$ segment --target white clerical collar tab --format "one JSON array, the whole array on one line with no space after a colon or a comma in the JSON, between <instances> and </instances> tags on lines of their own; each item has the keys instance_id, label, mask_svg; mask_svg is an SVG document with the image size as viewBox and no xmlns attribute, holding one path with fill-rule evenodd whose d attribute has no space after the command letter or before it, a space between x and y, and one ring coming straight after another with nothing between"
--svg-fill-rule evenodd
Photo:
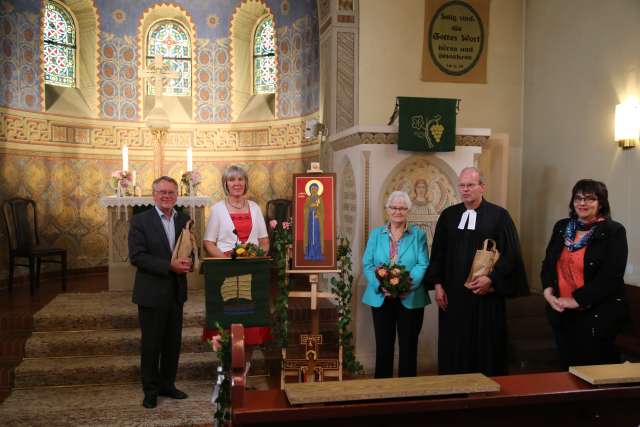
<instances>
[{"instance_id":1,"label":"white clerical collar tab","mask_svg":"<svg viewBox=\"0 0 640 427\"><path fill-rule=\"evenodd\" d=\"M465 224L467 225L466 229L471 230L475 230L476 220L477 214L475 210L466 210L462 215L461 219L457 228L462 230L465 229Z\"/></svg>"}]
</instances>

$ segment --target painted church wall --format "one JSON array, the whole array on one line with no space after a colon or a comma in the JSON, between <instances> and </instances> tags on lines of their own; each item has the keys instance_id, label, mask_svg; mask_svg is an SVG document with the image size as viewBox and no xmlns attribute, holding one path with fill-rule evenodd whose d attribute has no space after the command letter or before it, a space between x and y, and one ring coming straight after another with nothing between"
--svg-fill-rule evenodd
<instances>
[{"instance_id":1,"label":"painted church wall","mask_svg":"<svg viewBox=\"0 0 640 427\"><path fill-rule=\"evenodd\" d=\"M424 33L424 0L404 0L400 3L383 0L368 0L359 2L360 17L359 24L359 124L364 126L386 124L394 108L395 96L461 98L461 108L457 118L457 126L464 128L490 128L493 133L506 133L509 137L509 167L507 197L507 207L518 224L520 215L522 131L522 110L523 36L524 2L520 0L491 0L488 49L487 84L461 84L426 82L421 81L422 50Z\"/></svg>"},{"instance_id":2,"label":"painted church wall","mask_svg":"<svg viewBox=\"0 0 640 427\"><path fill-rule=\"evenodd\" d=\"M625 224L629 248L629 257L625 279L627 283L640 285L640 227L637 220L640 215L640 200L637 189L640 178L640 152L637 148L622 151L614 141L614 111L616 105L631 96L640 97L640 29L637 24L640 19L640 3L633 0L606 2L594 0L571 0L567 1L538 0L527 2L524 104L523 220L522 230L526 260L532 284L540 286L538 273L552 228L556 221L567 216L571 190L576 181L582 178L601 180L607 184L613 219Z\"/></svg>"},{"instance_id":3,"label":"painted church wall","mask_svg":"<svg viewBox=\"0 0 640 427\"><path fill-rule=\"evenodd\" d=\"M108 240L105 209L99 204L99 198L114 193L109 184L112 172L121 168L121 146L129 145L130 169L136 170L142 194L150 194L153 150L150 133L141 119L138 32L143 13L159 1L93 0L98 16L98 117L91 118L42 112L43 85L40 74L40 0L0 1L0 201L16 196L33 198L37 201L43 243L63 247L69 251L69 269L106 266ZM278 49L278 94L274 121L231 123L230 105L232 54L230 50L229 29L234 11L242 2L238 0L208 1L178 0L170 3L184 12L195 28L193 94L194 98L193 123L175 123L169 132L165 153L165 168L176 180L186 167L186 146L193 145L194 168L204 175L198 192L217 201L223 196L220 179L225 168L233 163L247 168L251 183L249 197L264 207L271 198L289 198L291 193L291 174L304 172L318 157L317 140L303 140L305 120L317 117L319 94L319 72L318 35L315 0L264 0L274 16ZM0 253L0 284L6 278L7 254L4 249ZM5 228L0 228L0 246L6 248Z\"/></svg>"},{"instance_id":4,"label":"painted church wall","mask_svg":"<svg viewBox=\"0 0 640 427\"><path fill-rule=\"evenodd\" d=\"M10 197L25 197L34 199L38 205L39 227L43 244L66 248L69 254L69 269L79 269L106 265L108 244L107 213L99 198L116 193L110 185L111 173L122 168L120 147L125 144L129 146L129 169L136 171L138 184L143 194L150 194L153 179L152 140L150 132L142 123L116 122L72 118L40 113L17 113L0 108L0 202ZM302 139L303 119L290 119L255 125L176 125L169 130L165 153L165 171L178 181L186 166L186 147L192 144L194 169L202 173L202 183L198 188L199 194L210 196L215 202L223 198L221 178L225 168L233 164L242 166L248 173L250 184L248 197L258 203L264 211L268 200L291 197L291 174L304 172L318 157L317 143ZM6 250L0 250L0 279L4 281L8 264ZM0 247L6 248L6 232L3 224L0 228Z\"/></svg>"},{"instance_id":5,"label":"painted church wall","mask_svg":"<svg viewBox=\"0 0 640 427\"><path fill-rule=\"evenodd\" d=\"M40 47L39 14L38 9L33 7L36 2L5 2L0 3L0 105L28 110L39 111L41 91L40 84Z\"/></svg>"},{"instance_id":6,"label":"painted church wall","mask_svg":"<svg viewBox=\"0 0 640 427\"><path fill-rule=\"evenodd\" d=\"M154 0L127 1L123 0L93 0L98 12L100 32L96 48L101 56L97 71L100 94L99 118L118 120L141 120L141 85L138 76L142 64L138 49L140 20L145 12L161 2ZM318 111L319 99L319 40L315 0L265 0L264 2L274 15L278 48L278 100L275 114L280 118L298 117ZM231 70L233 59L230 49L229 30L234 11L242 2L238 0L228 0L217 2L205 2L194 0L177 0L170 3L183 11L192 22L195 31L193 96L195 97L194 121L210 123L231 122ZM40 0L5 1L0 6L0 72L3 78L0 84L0 106L40 112L42 92L40 70Z\"/></svg>"}]
</instances>

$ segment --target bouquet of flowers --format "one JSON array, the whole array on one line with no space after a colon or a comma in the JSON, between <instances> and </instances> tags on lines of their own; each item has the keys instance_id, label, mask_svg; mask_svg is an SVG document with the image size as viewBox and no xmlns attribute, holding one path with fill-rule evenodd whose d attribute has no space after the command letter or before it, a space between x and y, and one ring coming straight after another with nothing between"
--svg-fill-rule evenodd
<instances>
[{"instance_id":1,"label":"bouquet of flowers","mask_svg":"<svg viewBox=\"0 0 640 427\"><path fill-rule=\"evenodd\" d=\"M264 250L258 246L252 243L238 243L233 249L231 253L231 259L242 258L250 258L266 256Z\"/></svg>"},{"instance_id":2,"label":"bouquet of flowers","mask_svg":"<svg viewBox=\"0 0 640 427\"><path fill-rule=\"evenodd\" d=\"M379 288L381 292L384 288L392 297L396 298L408 292L411 287L411 280L409 272L404 266L393 263L388 264L382 264L374 270L380 284Z\"/></svg>"},{"instance_id":3,"label":"bouquet of flowers","mask_svg":"<svg viewBox=\"0 0 640 427\"><path fill-rule=\"evenodd\" d=\"M181 183L184 188L188 190L190 189L195 191L197 187L202 181L202 177L199 171L187 171L182 173L181 179Z\"/></svg>"},{"instance_id":4,"label":"bouquet of flowers","mask_svg":"<svg viewBox=\"0 0 640 427\"><path fill-rule=\"evenodd\" d=\"M120 190L124 193L129 193L131 188L133 185L133 173L130 171L121 170L117 170L112 173L111 178L111 185L114 190L118 191Z\"/></svg>"}]
</instances>

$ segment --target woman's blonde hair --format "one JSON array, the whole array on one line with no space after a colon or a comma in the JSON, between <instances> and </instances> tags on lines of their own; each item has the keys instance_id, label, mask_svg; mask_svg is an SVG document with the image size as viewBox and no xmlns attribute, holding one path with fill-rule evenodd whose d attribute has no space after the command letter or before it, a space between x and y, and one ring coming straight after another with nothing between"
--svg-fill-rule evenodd
<instances>
[{"instance_id":1,"label":"woman's blonde hair","mask_svg":"<svg viewBox=\"0 0 640 427\"><path fill-rule=\"evenodd\" d=\"M239 166L235 165L232 165L225 170L222 176L222 184L223 190L226 196L230 194L227 185L227 181L232 177L240 176L240 177L244 178L245 184L243 195L247 194L249 183L249 179L247 174L245 170Z\"/></svg>"}]
</instances>

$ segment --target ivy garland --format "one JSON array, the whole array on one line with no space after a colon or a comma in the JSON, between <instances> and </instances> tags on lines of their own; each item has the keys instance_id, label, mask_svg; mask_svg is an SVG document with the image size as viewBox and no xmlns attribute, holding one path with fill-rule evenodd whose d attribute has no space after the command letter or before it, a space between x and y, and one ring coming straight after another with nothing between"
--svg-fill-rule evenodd
<instances>
[{"instance_id":1,"label":"ivy garland","mask_svg":"<svg viewBox=\"0 0 640 427\"><path fill-rule=\"evenodd\" d=\"M287 309L288 303L288 295L289 291L286 274L288 248L293 243L292 236L292 225L291 221L278 222L274 220L269 223L273 230L275 256L276 264L278 271L278 289L275 304L275 316L273 328L273 336L276 343L280 348L286 348L288 340L288 313Z\"/></svg>"},{"instance_id":2,"label":"ivy garland","mask_svg":"<svg viewBox=\"0 0 640 427\"><path fill-rule=\"evenodd\" d=\"M337 267L340 272L337 277L331 277L332 293L337 296L337 300L339 339L343 349L343 368L348 372L354 375L363 373L363 366L356 359L354 346L351 342L353 335L349 328L351 323L351 304L353 279L351 255L352 253L349 240L345 237L339 237L337 251Z\"/></svg>"}]
</instances>

